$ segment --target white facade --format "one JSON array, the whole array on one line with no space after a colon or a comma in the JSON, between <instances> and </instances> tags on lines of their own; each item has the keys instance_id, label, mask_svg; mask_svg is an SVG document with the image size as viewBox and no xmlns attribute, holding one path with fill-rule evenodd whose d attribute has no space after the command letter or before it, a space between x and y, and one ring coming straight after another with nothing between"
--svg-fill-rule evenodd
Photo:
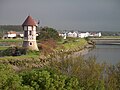
<instances>
[{"instance_id":1,"label":"white facade","mask_svg":"<svg viewBox=\"0 0 120 90\"><path fill-rule=\"evenodd\" d=\"M66 35L69 37L77 37L79 35L75 32L72 32L74 33L70 32Z\"/></svg>"},{"instance_id":2,"label":"white facade","mask_svg":"<svg viewBox=\"0 0 120 90\"><path fill-rule=\"evenodd\" d=\"M66 35L69 37L73 37L73 36L72 32L70 32Z\"/></svg>"},{"instance_id":3,"label":"white facade","mask_svg":"<svg viewBox=\"0 0 120 90\"><path fill-rule=\"evenodd\" d=\"M102 35L100 31L98 34L98 37L101 37Z\"/></svg>"},{"instance_id":4,"label":"white facade","mask_svg":"<svg viewBox=\"0 0 120 90\"><path fill-rule=\"evenodd\" d=\"M90 35L89 32L85 32L87 33L80 33L79 32L78 37L83 38L88 37Z\"/></svg>"},{"instance_id":5,"label":"white facade","mask_svg":"<svg viewBox=\"0 0 120 90\"><path fill-rule=\"evenodd\" d=\"M101 37L102 36L101 32L97 32L99 33L90 33L90 35L88 36L93 37Z\"/></svg>"},{"instance_id":6,"label":"white facade","mask_svg":"<svg viewBox=\"0 0 120 90\"><path fill-rule=\"evenodd\" d=\"M24 32L24 41L36 41L36 26L26 26L28 27L24 26L25 31ZM28 30L26 30L27 27Z\"/></svg>"},{"instance_id":7,"label":"white facade","mask_svg":"<svg viewBox=\"0 0 120 90\"><path fill-rule=\"evenodd\" d=\"M79 33L75 32L71 33L73 32L69 32L67 33L63 33L58 35L64 37L66 40L66 37L77 37L81 38L90 37L88 36L93 37L101 37L102 36L101 32L95 33L88 33L90 32Z\"/></svg>"},{"instance_id":8,"label":"white facade","mask_svg":"<svg viewBox=\"0 0 120 90\"><path fill-rule=\"evenodd\" d=\"M30 50L34 50L39 51L38 46L37 48L36 35L37 35L36 32L36 26L32 25L34 26L29 26L28 24L27 29L26 31L26 26L23 26L24 30L25 28L24 32L24 36L23 47L24 47Z\"/></svg>"},{"instance_id":9,"label":"white facade","mask_svg":"<svg viewBox=\"0 0 120 90\"><path fill-rule=\"evenodd\" d=\"M6 32L8 33L4 34L3 38L15 38L17 36L16 32L12 31L9 31L11 32Z\"/></svg>"}]
</instances>

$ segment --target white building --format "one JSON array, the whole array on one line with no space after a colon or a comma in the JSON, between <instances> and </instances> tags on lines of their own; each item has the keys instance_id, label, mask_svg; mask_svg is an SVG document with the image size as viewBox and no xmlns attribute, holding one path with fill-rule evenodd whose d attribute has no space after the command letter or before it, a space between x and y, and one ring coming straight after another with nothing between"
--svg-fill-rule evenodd
<instances>
[{"instance_id":1,"label":"white building","mask_svg":"<svg viewBox=\"0 0 120 90\"><path fill-rule=\"evenodd\" d=\"M98 34L98 37L101 37L102 35L100 31Z\"/></svg>"},{"instance_id":2,"label":"white building","mask_svg":"<svg viewBox=\"0 0 120 90\"><path fill-rule=\"evenodd\" d=\"M95 33L91 32L93 33L87 32L80 32L82 33L74 32L70 32L66 33L62 33L58 35L61 36L65 38L66 40L66 37L72 37L77 38L75 37L84 38L91 36L89 37L101 37L102 36L101 32Z\"/></svg>"},{"instance_id":3,"label":"white building","mask_svg":"<svg viewBox=\"0 0 120 90\"><path fill-rule=\"evenodd\" d=\"M79 32L78 37L83 38L87 37L91 34L88 32L84 32L86 33L80 33Z\"/></svg>"},{"instance_id":4,"label":"white building","mask_svg":"<svg viewBox=\"0 0 120 90\"><path fill-rule=\"evenodd\" d=\"M90 35L88 36L93 37L101 37L102 36L101 32L97 32L99 33L90 33Z\"/></svg>"},{"instance_id":5,"label":"white building","mask_svg":"<svg viewBox=\"0 0 120 90\"><path fill-rule=\"evenodd\" d=\"M69 37L78 37L78 33L77 32L73 32L72 34L72 32L68 32L67 35Z\"/></svg>"},{"instance_id":6,"label":"white building","mask_svg":"<svg viewBox=\"0 0 120 90\"><path fill-rule=\"evenodd\" d=\"M7 38L15 38L17 35L18 34L14 31L10 31L6 33L5 33L3 37L4 39Z\"/></svg>"}]
</instances>

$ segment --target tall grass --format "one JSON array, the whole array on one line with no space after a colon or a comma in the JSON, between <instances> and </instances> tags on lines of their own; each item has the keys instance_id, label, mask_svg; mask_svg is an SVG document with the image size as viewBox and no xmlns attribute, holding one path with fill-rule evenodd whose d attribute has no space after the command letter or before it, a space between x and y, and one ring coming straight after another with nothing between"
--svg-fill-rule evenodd
<instances>
[{"instance_id":1,"label":"tall grass","mask_svg":"<svg viewBox=\"0 0 120 90\"><path fill-rule=\"evenodd\" d=\"M77 57L72 57L72 55L70 56L64 53L59 53L56 55L57 54L53 54L52 58L50 60L49 68L57 70L59 72L68 76L73 76L78 78L79 82L79 86L83 88L80 90L120 90L120 63L116 65L108 65L104 63L97 63L95 58L93 57L88 58L90 59L85 59L81 56Z\"/></svg>"}]
</instances>

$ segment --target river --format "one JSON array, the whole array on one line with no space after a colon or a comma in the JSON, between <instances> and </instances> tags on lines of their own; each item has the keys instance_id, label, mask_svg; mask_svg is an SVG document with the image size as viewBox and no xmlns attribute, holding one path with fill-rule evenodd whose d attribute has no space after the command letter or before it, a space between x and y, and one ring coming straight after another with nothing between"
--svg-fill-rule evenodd
<instances>
[{"instance_id":1,"label":"river","mask_svg":"<svg viewBox=\"0 0 120 90\"><path fill-rule=\"evenodd\" d=\"M120 45L96 45L96 48L95 48L89 52L85 55L85 58L88 57L86 58L91 57L95 57L97 62L103 63L104 62L108 63L109 64L114 64L112 65L119 63L120 61Z\"/></svg>"}]
</instances>

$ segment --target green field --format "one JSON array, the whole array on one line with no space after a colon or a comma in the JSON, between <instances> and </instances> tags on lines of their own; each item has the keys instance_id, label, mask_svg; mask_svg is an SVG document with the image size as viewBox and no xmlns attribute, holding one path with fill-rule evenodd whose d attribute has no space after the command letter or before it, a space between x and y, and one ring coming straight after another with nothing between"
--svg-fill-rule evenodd
<instances>
[{"instance_id":1,"label":"green field","mask_svg":"<svg viewBox=\"0 0 120 90\"><path fill-rule=\"evenodd\" d=\"M100 38L120 38L120 36L103 36Z\"/></svg>"},{"instance_id":2,"label":"green field","mask_svg":"<svg viewBox=\"0 0 120 90\"><path fill-rule=\"evenodd\" d=\"M24 40L22 39L0 39L0 42L22 42Z\"/></svg>"},{"instance_id":3,"label":"green field","mask_svg":"<svg viewBox=\"0 0 120 90\"><path fill-rule=\"evenodd\" d=\"M66 51L77 51L82 49L87 45L87 41L85 39L75 38L71 40L66 40L62 42L59 42L59 46L60 45L64 47L63 50Z\"/></svg>"},{"instance_id":4,"label":"green field","mask_svg":"<svg viewBox=\"0 0 120 90\"><path fill-rule=\"evenodd\" d=\"M10 46L0 46L0 50L4 50L8 48Z\"/></svg>"}]
</instances>

